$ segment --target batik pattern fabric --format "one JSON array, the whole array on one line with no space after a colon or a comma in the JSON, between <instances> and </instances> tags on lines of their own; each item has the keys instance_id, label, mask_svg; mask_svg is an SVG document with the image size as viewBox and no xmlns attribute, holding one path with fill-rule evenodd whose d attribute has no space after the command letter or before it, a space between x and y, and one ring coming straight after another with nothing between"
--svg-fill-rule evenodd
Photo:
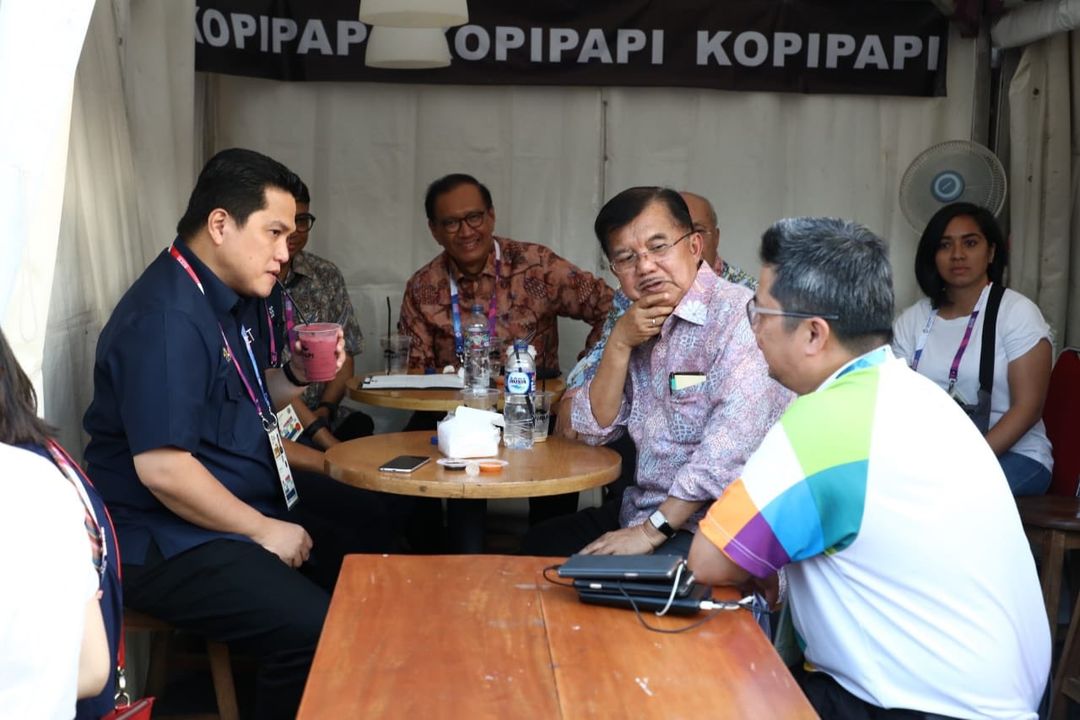
<instances>
[{"instance_id":1,"label":"batik pattern fabric","mask_svg":"<svg viewBox=\"0 0 1080 720\"><path fill-rule=\"evenodd\" d=\"M450 272L458 285L460 311L463 325L474 304L480 304L487 313L492 292L496 293L496 333L500 346L505 348L516 339L528 338L537 351L536 364L538 369L555 371L559 368L558 317L581 319L593 327L585 344L589 348L599 338L605 318L611 306L614 291L601 279L575 266L545 246L497 237L501 252L501 262L497 289L494 252L490 255L484 268L477 277L468 277L443 252L417 271L407 283L399 317L399 332L411 337L409 370L439 369L457 364L450 286Z\"/></svg>"},{"instance_id":2,"label":"batik pattern fabric","mask_svg":"<svg viewBox=\"0 0 1080 720\"><path fill-rule=\"evenodd\" d=\"M605 321L600 338L586 353L568 374L566 380L567 389L571 390L579 387L594 376L609 337L617 321L629 308L632 303L622 290L618 289L615 294L611 309ZM756 279L742 270L720 259L715 269L719 277L729 282L744 286L753 291L758 287Z\"/></svg>"},{"instance_id":3,"label":"batik pattern fabric","mask_svg":"<svg viewBox=\"0 0 1080 720\"><path fill-rule=\"evenodd\" d=\"M700 502L716 499L741 472L742 467L791 399L791 393L771 379L746 315L745 306L751 294L747 288L721 280L708 266L702 264L693 283L661 328L660 335L632 350L622 400L616 419L606 428L595 421L589 399L590 378L572 398L572 424L580 439L591 444L604 444L628 431L638 449L635 483L624 491L620 520L624 527L644 521L669 496ZM672 389L672 374L701 374L705 381L690 387ZM693 531L704 510L695 513L683 527Z\"/></svg>"},{"instance_id":4,"label":"batik pattern fabric","mask_svg":"<svg viewBox=\"0 0 1080 720\"><path fill-rule=\"evenodd\" d=\"M301 251L292 258L290 270L283 284L300 311L294 322L327 322L341 324L344 332L346 353L354 356L363 352L363 338L342 273L335 264L307 251ZM315 409L322 395L325 383L311 383L302 394L303 402L311 409ZM282 358L288 360L287 349ZM279 312L278 308L272 305L273 312Z\"/></svg>"}]
</instances>

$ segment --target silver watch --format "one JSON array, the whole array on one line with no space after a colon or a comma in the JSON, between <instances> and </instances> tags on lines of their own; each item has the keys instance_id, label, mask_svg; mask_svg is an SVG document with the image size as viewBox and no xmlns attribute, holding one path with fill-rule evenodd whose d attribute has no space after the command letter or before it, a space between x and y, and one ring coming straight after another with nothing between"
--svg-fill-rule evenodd
<instances>
[{"instance_id":1,"label":"silver watch","mask_svg":"<svg viewBox=\"0 0 1080 720\"><path fill-rule=\"evenodd\" d=\"M662 511L658 509L653 513L648 518L653 527L663 534L667 538L671 538L676 532L669 523Z\"/></svg>"}]
</instances>

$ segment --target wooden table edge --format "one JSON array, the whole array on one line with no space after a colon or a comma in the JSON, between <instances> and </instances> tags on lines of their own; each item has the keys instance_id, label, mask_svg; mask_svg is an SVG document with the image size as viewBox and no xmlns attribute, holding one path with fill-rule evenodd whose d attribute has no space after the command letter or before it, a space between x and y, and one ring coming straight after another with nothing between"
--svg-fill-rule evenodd
<instances>
[{"instance_id":1,"label":"wooden table edge","mask_svg":"<svg viewBox=\"0 0 1080 720\"><path fill-rule=\"evenodd\" d=\"M391 473L380 473L377 480L371 480L359 471L346 469L332 464L329 459L324 458L325 473L333 479L359 488L380 492L418 497L431 497L457 499L499 499L529 497L542 497L582 491L605 485L617 479L621 473L621 462L611 467L568 478L552 479L540 482L530 481L517 481L495 484L469 481L465 475L460 481L418 481L407 475Z\"/></svg>"}]
</instances>

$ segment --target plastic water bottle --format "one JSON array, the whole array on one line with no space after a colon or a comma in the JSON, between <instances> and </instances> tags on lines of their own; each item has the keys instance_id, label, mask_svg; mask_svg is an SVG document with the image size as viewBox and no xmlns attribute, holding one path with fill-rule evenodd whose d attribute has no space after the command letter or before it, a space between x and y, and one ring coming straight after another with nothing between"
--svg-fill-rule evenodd
<instances>
[{"instance_id":1,"label":"plastic water bottle","mask_svg":"<svg viewBox=\"0 0 1080 720\"><path fill-rule=\"evenodd\" d=\"M535 367L526 342L522 340L516 340L505 365L506 375L505 385L506 391L504 410L504 444L511 449L528 449L533 447Z\"/></svg>"},{"instance_id":2,"label":"plastic water bottle","mask_svg":"<svg viewBox=\"0 0 1080 720\"><path fill-rule=\"evenodd\" d=\"M466 320L465 326L464 391L468 393L486 392L490 385L490 359L489 354L490 342L487 319L480 304L475 304Z\"/></svg>"},{"instance_id":3,"label":"plastic water bottle","mask_svg":"<svg viewBox=\"0 0 1080 720\"><path fill-rule=\"evenodd\" d=\"M535 363L526 340L514 340L513 346L509 351L505 365L506 385L506 395L527 395L532 396L535 392Z\"/></svg>"}]
</instances>

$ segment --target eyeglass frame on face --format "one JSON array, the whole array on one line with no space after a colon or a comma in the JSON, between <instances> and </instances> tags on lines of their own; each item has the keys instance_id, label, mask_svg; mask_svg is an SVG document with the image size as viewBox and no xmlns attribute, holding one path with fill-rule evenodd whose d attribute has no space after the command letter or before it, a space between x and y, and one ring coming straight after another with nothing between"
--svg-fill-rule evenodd
<instances>
[{"instance_id":1,"label":"eyeglass frame on face","mask_svg":"<svg viewBox=\"0 0 1080 720\"><path fill-rule=\"evenodd\" d=\"M294 219L296 224L296 232L309 232L315 223L317 217L312 214L307 212L297 214ZM307 228L301 227L301 222L305 219L307 222Z\"/></svg>"},{"instance_id":2,"label":"eyeglass frame on face","mask_svg":"<svg viewBox=\"0 0 1080 720\"><path fill-rule=\"evenodd\" d=\"M617 275L626 274L636 269L638 261L643 257L651 256L656 260L663 258L671 249L684 240L700 231L692 229L671 243L661 243L651 248L647 248L641 253L631 251L625 255L609 260L609 268ZM620 264L624 267L620 268L616 265Z\"/></svg>"},{"instance_id":3,"label":"eyeglass frame on face","mask_svg":"<svg viewBox=\"0 0 1080 720\"><path fill-rule=\"evenodd\" d=\"M456 235L461 231L462 223L473 229L477 229L481 227L490 209L486 209L482 211L475 211L468 213L462 217L446 218L437 221L442 230L450 235Z\"/></svg>"},{"instance_id":4,"label":"eyeglass frame on face","mask_svg":"<svg viewBox=\"0 0 1080 720\"><path fill-rule=\"evenodd\" d=\"M805 319L818 318L830 321L836 321L840 319L840 316L835 314L827 314L798 311L791 311L760 307L757 303L756 296L751 296L746 303L746 312L748 321L751 327L754 327L759 316L766 315L785 317L792 317Z\"/></svg>"}]
</instances>

